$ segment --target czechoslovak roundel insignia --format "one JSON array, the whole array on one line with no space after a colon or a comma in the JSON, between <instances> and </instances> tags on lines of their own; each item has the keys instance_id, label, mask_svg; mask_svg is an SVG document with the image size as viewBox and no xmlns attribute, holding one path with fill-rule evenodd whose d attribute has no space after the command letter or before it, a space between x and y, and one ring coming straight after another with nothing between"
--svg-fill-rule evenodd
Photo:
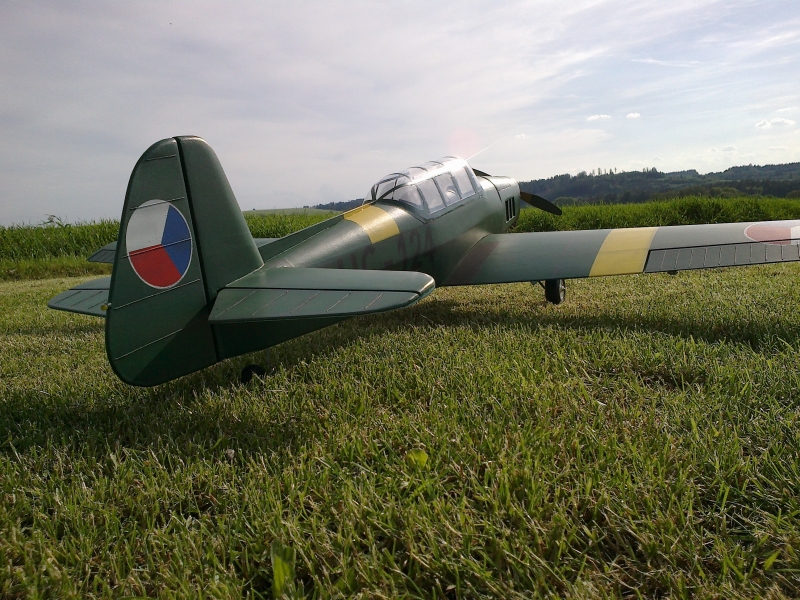
<instances>
[{"instance_id":1,"label":"czechoslovak roundel insignia","mask_svg":"<svg viewBox=\"0 0 800 600\"><path fill-rule=\"evenodd\" d=\"M126 234L126 247L131 265L138 276L151 287L162 289L172 287L180 281L188 270L192 255L192 243L191 234L186 220L180 211L168 202L156 199L145 202L135 209L128 223Z\"/></svg>"}]
</instances>

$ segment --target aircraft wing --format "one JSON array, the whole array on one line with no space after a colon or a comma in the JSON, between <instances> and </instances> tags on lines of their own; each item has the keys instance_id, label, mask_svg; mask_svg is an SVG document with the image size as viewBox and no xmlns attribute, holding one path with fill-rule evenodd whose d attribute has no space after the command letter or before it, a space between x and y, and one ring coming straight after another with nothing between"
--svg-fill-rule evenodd
<instances>
[{"instance_id":1,"label":"aircraft wing","mask_svg":"<svg viewBox=\"0 0 800 600\"><path fill-rule=\"evenodd\" d=\"M48 303L49 308L94 316L105 317L105 312L102 307L106 305L108 301L110 282L110 276L85 282L60 294L51 299Z\"/></svg>"},{"instance_id":2,"label":"aircraft wing","mask_svg":"<svg viewBox=\"0 0 800 600\"><path fill-rule=\"evenodd\" d=\"M496 234L484 236L463 258L444 285L469 285L659 272L796 261L800 260L800 220L761 222L569 231Z\"/></svg>"},{"instance_id":3,"label":"aircraft wing","mask_svg":"<svg viewBox=\"0 0 800 600\"><path fill-rule=\"evenodd\" d=\"M291 319L353 316L397 309L414 303L433 291L435 284L431 276L416 272L304 268L262 268L228 285L218 293L209 320L213 324Z\"/></svg>"},{"instance_id":4,"label":"aircraft wing","mask_svg":"<svg viewBox=\"0 0 800 600\"><path fill-rule=\"evenodd\" d=\"M99 249L87 259L90 262L113 264L115 256L117 243L116 240ZM253 238L258 249L265 245L282 238Z\"/></svg>"}]
</instances>

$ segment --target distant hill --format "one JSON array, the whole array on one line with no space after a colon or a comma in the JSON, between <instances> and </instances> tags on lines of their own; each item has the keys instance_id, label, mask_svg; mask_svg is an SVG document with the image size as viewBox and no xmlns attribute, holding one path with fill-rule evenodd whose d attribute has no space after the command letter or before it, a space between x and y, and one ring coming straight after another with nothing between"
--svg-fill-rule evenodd
<instances>
[{"instance_id":1,"label":"distant hill","mask_svg":"<svg viewBox=\"0 0 800 600\"><path fill-rule=\"evenodd\" d=\"M524 191L537 194L563 205L603 202L610 203L627 203L699 194L712 196L753 195L766 195L778 197L800 197L800 162L791 164L758 166L754 165L733 167L724 171L701 175L695 170L664 173L654 168L641 171L597 174L582 172L575 176L564 174L545 179L520 182L520 188Z\"/></svg>"}]
</instances>

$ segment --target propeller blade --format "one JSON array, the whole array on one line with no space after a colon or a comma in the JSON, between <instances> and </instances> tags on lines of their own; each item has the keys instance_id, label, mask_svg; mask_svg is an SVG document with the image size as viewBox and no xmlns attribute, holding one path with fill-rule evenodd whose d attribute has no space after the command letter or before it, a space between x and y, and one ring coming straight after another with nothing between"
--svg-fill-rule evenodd
<instances>
[{"instance_id":1,"label":"propeller blade","mask_svg":"<svg viewBox=\"0 0 800 600\"><path fill-rule=\"evenodd\" d=\"M521 199L530 205L555 215L562 215L562 211L560 207L540 196L521 191L520 194Z\"/></svg>"},{"instance_id":2,"label":"propeller blade","mask_svg":"<svg viewBox=\"0 0 800 600\"><path fill-rule=\"evenodd\" d=\"M525 192L520 191L520 196L522 200L532 206L558 216L562 215L562 210L555 204L539 196ZM472 170L476 175L484 177L492 177L489 174L474 168Z\"/></svg>"}]
</instances>

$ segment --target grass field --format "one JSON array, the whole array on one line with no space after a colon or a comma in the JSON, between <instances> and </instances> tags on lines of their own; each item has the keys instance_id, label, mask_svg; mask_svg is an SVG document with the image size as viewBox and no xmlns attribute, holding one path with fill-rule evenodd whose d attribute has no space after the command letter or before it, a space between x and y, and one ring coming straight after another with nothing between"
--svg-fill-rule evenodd
<instances>
[{"instance_id":1,"label":"grass field","mask_svg":"<svg viewBox=\"0 0 800 600\"><path fill-rule=\"evenodd\" d=\"M633 204L601 204L564 207L562 216L555 216L539 210L522 210L516 229L520 231L544 231L632 227L662 226L790 219L800 219L800 200L778 198L745 196L732 198L716 198L696 196L691 196L672 200Z\"/></svg>"},{"instance_id":2,"label":"grass field","mask_svg":"<svg viewBox=\"0 0 800 600\"><path fill-rule=\"evenodd\" d=\"M0 283L0 597L271 597L275 591L315 596L408 597L800 597L800 313L799 264L569 282L567 302L558 308L543 303L541 290L524 284L441 290L411 309L352 320L281 345L271 352L276 374L243 387L236 383L240 367L264 356L238 358L153 390L121 385L106 364L101 320L46 310L45 300L80 279L36 280Z\"/></svg>"},{"instance_id":3,"label":"grass field","mask_svg":"<svg viewBox=\"0 0 800 600\"><path fill-rule=\"evenodd\" d=\"M0 227L0 281L35 279L50 276L72 276L110 274L110 265L86 262L86 258L103 246L115 240L118 234L119 223L111 220L80 224L57 224L50 226L22 226ZM245 213L245 219L254 237L282 237L330 217L334 213L319 211L313 214L301 214L292 212L258 215Z\"/></svg>"}]
</instances>

